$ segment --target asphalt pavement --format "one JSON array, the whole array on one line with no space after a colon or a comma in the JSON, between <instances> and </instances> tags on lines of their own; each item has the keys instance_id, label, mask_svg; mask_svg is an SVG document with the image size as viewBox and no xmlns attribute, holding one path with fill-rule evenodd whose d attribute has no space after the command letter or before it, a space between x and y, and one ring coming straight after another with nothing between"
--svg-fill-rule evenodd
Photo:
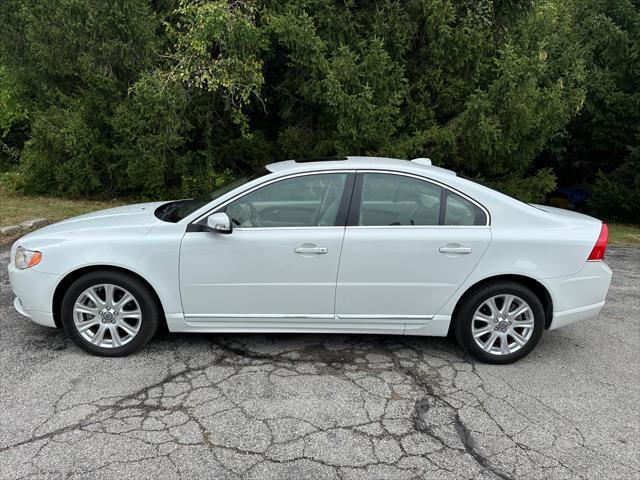
<instances>
[{"instance_id":1,"label":"asphalt pavement","mask_svg":"<svg viewBox=\"0 0 640 480\"><path fill-rule=\"evenodd\" d=\"M299 479L456 478L481 479L640 479L640 248L612 247L606 257L615 274L605 309L597 318L545 334L537 349L521 362L506 366L483 365L472 360L451 340L439 338L351 335L161 334L140 353L126 358L109 359L91 356L76 348L63 332L36 325L14 312L6 270L9 253L4 247L0 255L0 478L143 479L204 478Z\"/></svg>"}]
</instances>

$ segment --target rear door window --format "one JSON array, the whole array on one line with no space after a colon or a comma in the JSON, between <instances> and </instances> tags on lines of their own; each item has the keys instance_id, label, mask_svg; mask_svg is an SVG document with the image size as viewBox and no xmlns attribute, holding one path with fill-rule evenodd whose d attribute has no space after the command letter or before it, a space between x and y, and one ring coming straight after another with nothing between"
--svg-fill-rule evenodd
<instances>
[{"instance_id":1,"label":"rear door window","mask_svg":"<svg viewBox=\"0 0 640 480\"><path fill-rule=\"evenodd\" d=\"M362 179L362 196L358 221L358 225L367 226L439 225L440 200L442 189L436 185L410 177L390 174L364 173Z\"/></svg>"},{"instance_id":2,"label":"rear door window","mask_svg":"<svg viewBox=\"0 0 640 480\"><path fill-rule=\"evenodd\" d=\"M483 210L472 202L457 194L434 183L408 176L388 173L361 173L361 185L360 198L354 206L355 225L362 226L436 226L440 225L463 226L486 225L487 217Z\"/></svg>"}]
</instances>

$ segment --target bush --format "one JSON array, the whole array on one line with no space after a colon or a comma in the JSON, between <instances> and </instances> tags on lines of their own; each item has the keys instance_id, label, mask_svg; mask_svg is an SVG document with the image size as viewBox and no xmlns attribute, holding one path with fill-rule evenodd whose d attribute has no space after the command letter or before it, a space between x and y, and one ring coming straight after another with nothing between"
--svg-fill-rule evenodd
<instances>
[{"instance_id":1,"label":"bush","mask_svg":"<svg viewBox=\"0 0 640 480\"><path fill-rule=\"evenodd\" d=\"M9 171L7 172L0 173L0 190L9 193L15 193L20 191L24 189L24 178L19 171Z\"/></svg>"},{"instance_id":2,"label":"bush","mask_svg":"<svg viewBox=\"0 0 640 480\"><path fill-rule=\"evenodd\" d=\"M605 220L633 223L640 223L640 147L631 150L630 159L608 175L599 170L592 190L592 194L587 203L590 213Z\"/></svg>"},{"instance_id":3,"label":"bush","mask_svg":"<svg viewBox=\"0 0 640 480\"><path fill-rule=\"evenodd\" d=\"M523 178L513 176L496 180L483 182L489 186L504 193L527 203L543 203L547 193L555 189L556 185L556 178L551 169L542 169L532 176Z\"/></svg>"},{"instance_id":4,"label":"bush","mask_svg":"<svg viewBox=\"0 0 640 480\"><path fill-rule=\"evenodd\" d=\"M181 198L192 198L197 197L202 194L211 191L217 187L229 181L232 177L231 171L227 171L218 173L211 171L203 175L196 177L195 176L183 175L181 181Z\"/></svg>"}]
</instances>

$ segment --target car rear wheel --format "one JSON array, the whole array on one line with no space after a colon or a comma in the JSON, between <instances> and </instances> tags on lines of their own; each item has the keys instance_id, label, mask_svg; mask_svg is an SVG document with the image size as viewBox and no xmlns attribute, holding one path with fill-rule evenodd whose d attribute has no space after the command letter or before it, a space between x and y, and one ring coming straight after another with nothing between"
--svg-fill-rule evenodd
<instances>
[{"instance_id":1,"label":"car rear wheel","mask_svg":"<svg viewBox=\"0 0 640 480\"><path fill-rule=\"evenodd\" d=\"M161 313L153 294L145 284L136 278L123 272L111 271L96 271L84 275L71 284L63 299L61 315L63 326L76 345L88 352L102 356L125 356L137 351L151 339L157 330Z\"/></svg>"},{"instance_id":2,"label":"car rear wheel","mask_svg":"<svg viewBox=\"0 0 640 480\"><path fill-rule=\"evenodd\" d=\"M540 340L545 325L544 309L538 297L528 288L516 282L496 282L480 287L470 293L456 311L454 330L455 337L462 347L479 360L487 363L504 364L515 362L528 354Z\"/></svg>"}]
</instances>

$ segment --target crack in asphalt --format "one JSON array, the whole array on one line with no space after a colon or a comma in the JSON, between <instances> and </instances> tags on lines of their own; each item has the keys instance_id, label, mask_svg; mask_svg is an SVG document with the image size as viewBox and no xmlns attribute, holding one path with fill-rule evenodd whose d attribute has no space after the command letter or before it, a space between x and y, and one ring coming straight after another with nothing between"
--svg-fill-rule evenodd
<instances>
[{"instance_id":1,"label":"crack in asphalt","mask_svg":"<svg viewBox=\"0 0 640 480\"><path fill-rule=\"evenodd\" d=\"M476 364L449 340L390 336L334 335L161 335L140 354L122 359L104 359L88 356L70 345L62 333L50 331L19 318L13 311L4 267L0 273L0 311L4 323L0 336L0 355L6 367L0 381L3 393L0 420L0 478L164 478L212 477L217 478L477 478L510 480L524 478L640 478L640 461L631 453L637 445L638 424L631 421L613 449L607 448L612 439L598 436L563 403L563 396L522 385L524 368L553 368L539 355L514 366L500 367ZM638 383L623 383L617 378L596 377L592 389L604 382L617 393L638 393ZM620 306L627 320L638 307L624 303ZM569 346L576 340L560 334L552 340ZM638 255L636 249L617 254L624 259ZM637 268L629 271L630 282L638 281ZM6 261L8 253L0 251L0 260ZM629 290L628 283L616 288ZM637 367L637 356L629 365Z\"/></svg>"}]
</instances>

